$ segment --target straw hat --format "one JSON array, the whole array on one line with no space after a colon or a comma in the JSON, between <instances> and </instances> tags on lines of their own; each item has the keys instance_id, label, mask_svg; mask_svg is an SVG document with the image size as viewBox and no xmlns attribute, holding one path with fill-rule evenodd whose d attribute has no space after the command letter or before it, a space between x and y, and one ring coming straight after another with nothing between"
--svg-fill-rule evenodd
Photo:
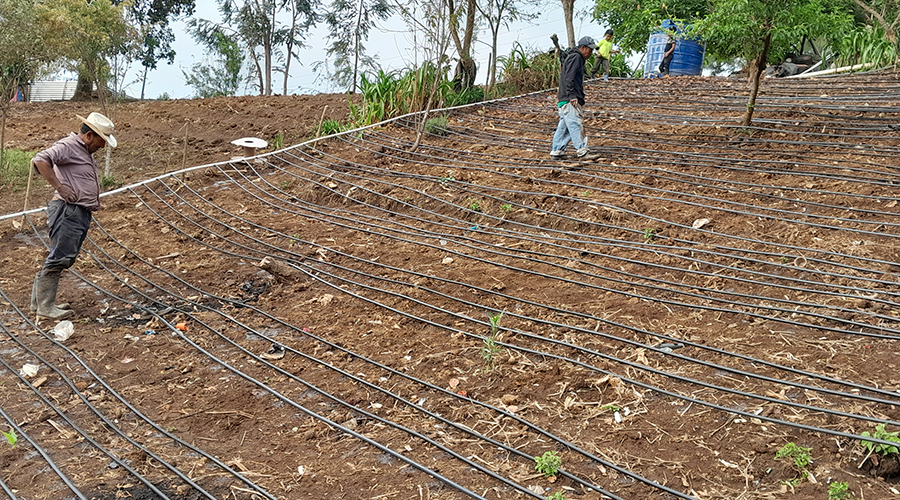
<instances>
[{"instance_id":1,"label":"straw hat","mask_svg":"<svg viewBox=\"0 0 900 500\"><path fill-rule=\"evenodd\" d=\"M112 134L114 131L114 123L101 113L92 112L85 118L76 114L76 117L93 130L98 135L103 138L110 147L114 148L117 146L117 142Z\"/></svg>"}]
</instances>

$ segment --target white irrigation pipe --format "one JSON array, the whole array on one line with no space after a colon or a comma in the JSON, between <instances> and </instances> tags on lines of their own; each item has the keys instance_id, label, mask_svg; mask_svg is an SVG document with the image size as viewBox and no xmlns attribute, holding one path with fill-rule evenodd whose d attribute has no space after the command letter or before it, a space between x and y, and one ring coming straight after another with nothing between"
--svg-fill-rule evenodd
<instances>
[{"instance_id":1,"label":"white irrigation pipe","mask_svg":"<svg viewBox=\"0 0 900 500\"><path fill-rule=\"evenodd\" d=\"M854 71L861 69L866 69L874 65L874 63L870 62L869 63L859 64L851 66L847 66L818 71L810 73L805 73L784 77L785 79L792 78L808 77L821 76L843 72Z\"/></svg>"}]
</instances>

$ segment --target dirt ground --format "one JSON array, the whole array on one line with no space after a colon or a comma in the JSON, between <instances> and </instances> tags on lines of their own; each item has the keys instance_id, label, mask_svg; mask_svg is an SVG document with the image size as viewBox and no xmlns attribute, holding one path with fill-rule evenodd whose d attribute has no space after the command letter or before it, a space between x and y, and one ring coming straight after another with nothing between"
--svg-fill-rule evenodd
<instances>
[{"instance_id":1,"label":"dirt ground","mask_svg":"<svg viewBox=\"0 0 900 500\"><path fill-rule=\"evenodd\" d=\"M229 141L249 135L296 145L314 136L321 118L346 119L346 95L156 101L121 104L114 114L119 145L110 155L112 176L129 187L104 198L78 263L62 278L59 297L75 310L73 337L57 342L52 321L36 323L28 305L33 277L47 253L44 213L0 218L0 417L0 430L18 435L15 447L0 440L0 485L10 497L27 499L109 498L432 499L483 498L763 499L828 498L829 485L844 482L855 499L900 498L898 455L883 438L868 448L859 442L863 433L900 431L898 204L900 176L900 74L893 72L819 80L765 81L752 129L736 126L747 100L745 82L696 77L589 82L585 121L592 157L551 161L548 154L557 119L553 90L449 112L446 129L418 137L414 118L266 154L257 160L227 161L241 152ZM14 106L7 128L7 146L37 151L75 128L92 106L81 103L28 103ZM0 192L2 214L21 211L25 194L6 185ZM559 470L546 476L536 469L536 457L559 456ZM51 193L38 181L28 206L42 206ZM276 345L287 351L281 360L260 357ZM19 374L26 363L39 367L34 375ZM205 167L171 175L184 165Z\"/></svg>"}]
</instances>

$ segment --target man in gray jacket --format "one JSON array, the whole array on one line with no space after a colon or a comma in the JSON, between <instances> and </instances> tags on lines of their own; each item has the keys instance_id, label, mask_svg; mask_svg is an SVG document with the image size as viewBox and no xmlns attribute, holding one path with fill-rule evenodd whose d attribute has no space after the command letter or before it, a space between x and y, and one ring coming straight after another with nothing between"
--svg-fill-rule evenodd
<instances>
[{"instance_id":1,"label":"man in gray jacket","mask_svg":"<svg viewBox=\"0 0 900 500\"><path fill-rule=\"evenodd\" d=\"M55 189L53 199L48 203L47 210L50 244L50 250L40 272L36 275L32 291L31 306L39 318L58 320L72 316L74 312L65 304L55 304L61 272L75 263L90 225L92 212L100 209L100 186L98 170L92 154L107 145L114 147L118 144L113 135L114 125L106 116L93 112L86 118L76 115L83 123L78 134L72 133L36 155L32 161L33 168Z\"/></svg>"},{"instance_id":2,"label":"man in gray jacket","mask_svg":"<svg viewBox=\"0 0 900 500\"><path fill-rule=\"evenodd\" d=\"M558 97L558 105L559 123L552 140L551 159L557 159L561 158L566 147L570 141L576 150L576 156L580 158L584 157L588 151L587 143L582 126L583 106L585 101L583 82L585 61L597 47L596 41L588 35L578 41L578 51L574 51L568 55L562 64Z\"/></svg>"}]
</instances>

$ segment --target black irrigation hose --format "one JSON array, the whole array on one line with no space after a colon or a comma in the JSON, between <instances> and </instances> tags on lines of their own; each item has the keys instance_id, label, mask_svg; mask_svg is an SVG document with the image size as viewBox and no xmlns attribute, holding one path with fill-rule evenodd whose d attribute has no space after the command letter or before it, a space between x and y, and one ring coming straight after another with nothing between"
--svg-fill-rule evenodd
<instances>
[{"instance_id":1,"label":"black irrigation hose","mask_svg":"<svg viewBox=\"0 0 900 500\"><path fill-rule=\"evenodd\" d=\"M803 259L822 264L840 266L863 272L881 272L855 266L849 266L845 264L839 264L833 261L828 261L804 256ZM847 255L807 248L776 244L776 245L806 252L831 254L837 256L849 257ZM713 245L717 248L721 248L738 252L744 252L761 253L769 256L780 257L784 255L768 252L758 252L750 249L738 248L724 247L720 245ZM697 243L691 240L675 239L675 241L687 244L685 248L689 248L693 251L705 251L701 249L696 249L691 247ZM858 257L854 257L855 260L872 261L883 264L891 264L893 263ZM838 276L854 279L862 279L857 276L850 277L846 275L840 275ZM608 227L604 225L591 222L590 224L602 227ZM577 219L571 219L576 222L588 223L589 222ZM731 237L733 236L711 232L711 234ZM501 220L486 214L482 214L483 216ZM546 231L554 231L554 230L546 228L540 228ZM554 215L559 215L547 211L543 212ZM535 208L518 205L526 208L533 209ZM640 231L630 230L639 234ZM732 258L742 258L733 255ZM643 217L640 213L635 215ZM619 210L617 206L612 208ZM658 246L656 248L667 248ZM626 228L616 228L620 230ZM547 183L552 181L543 181ZM669 221L663 221L665 224ZM455 183L455 181L447 181ZM577 187L585 187L580 185ZM763 243L758 241L755 243ZM885 281L881 280L882 284Z\"/></svg>"},{"instance_id":2,"label":"black irrigation hose","mask_svg":"<svg viewBox=\"0 0 900 500\"><path fill-rule=\"evenodd\" d=\"M272 389L264 383L242 372L204 349L186 336L173 328L172 330L199 352L240 377L268 392L283 402L336 429L351 435L381 450L421 471L474 498L482 497L425 466L420 464L385 446L310 410ZM516 489L528 494L535 495L529 491L495 474L476 463L463 457L421 434L365 411L328 394L309 383L271 364L235 343L186 310L178 310L184 314L190 316L193 320L219 335L219 337L237 347L246 354L250 355L281 373L334 400L383 423L409 433L454 456L468 465L483 472ZM95 257L95 261L119 281L129 287L135 293L150 301L160 303L118 277ZM588 485L593 489L614 498L619 498L601 489ZM269 337L242 324L247 329L264 338ZM104 252L109 259L121 266L125 266ZM358 382L358 377L342 372ZM156 313L151 310L137 305L147 312ZM216 297L218 301L228 301L222 297ZM112 239L111 235L104 230L104 234ZM201 304L193 303L194 307L203 306ZM146 281L148 279L137 275Z\"/></svg>"},{"instance_id":3,"label":"black irrigation hose","mask_svg":"<svg viewBox=\"0 0 900 500\"><path fill-rule=\"evenodd\" d=\"M275 500L274 496L270 495L253 482L217 458L197 447L184 441L157 424L128 402L70 349L64 344L56 341L40 329L17 308L13 306L22 317L46 338L57 347L65 351L111 395L141 420L152 426L156 431L182 446L204 457L217 466L228 472L249 487L271 500ZM183 480L206 496L211 498L210 494L195 484L179 470L158 456L142 445L126 437L130 444L156 460ZM75 387L71 380L49 363L35 354L45 364L56 372L60 377L83 401L110 429L114 429L121 435L117 427L107 420ZM73 269L73 274L95 289L123 303L130 302L100 288L91 281L87 280ZM172 331L178 331L155 311L147 311L164 323ZM29 222L34 232L46 246L45 241L29 218ZM0 294L12 305L9 298L0 288ZM32 353L31 349L16 340L21 346ZM0 326L9 333L4 324ZM102 264L95 259L98 265Z\"/></svg>"},{"instance_id":4,"label":"black irrigation hose","mask_svg":"<svg viewBox=\"0 0 900 500\"><path fill-rule=\"evenodd\" d=\"M0 406L0 414L5 419L12 430L19 437L24 438L47 463L50 468L63 481L73 494L82 500L88 500L74 484L71 480L58 466L52 459L47 452L34 441L29 434L23 431L7 413L3 411L2 406ZM6 484L1 478L0 483L11 500L15 500L16 497ZM0 360L7 369L15 372L15 369L8 365L1 357ZM30 388L32 385L21 377Z\"/></svg>"},{"instance_id":5,"label":"black irrigation hose","mask_svg":"<svg viewBox=\"0 0 900 500\"><path fill-rule=\"evenodd\" d=\"M590 455L590 458L618 471L628 475L636 479L646 483L651 486L664 489L677 496L684 498L694 498L692 497L688 497L675 490L670 490L631 472L621 468L598 457ZM414 379L400 372L386 367L366 358L362 357L357 354L328 342L322 341L331 347L338 348L348 353L357 358L365 360L370 363L375 364L390 371L395 374L400 375L406 378L414 380L418 383L425 385L431 388L439 390L447 394L456 397L460 397L450 392L428 383L417 379ZM568 474L563 471L562 472L575 481L580 483L585 487L599 492L613 498L620 498L598 487L588 483L586 483L578 477ZM489 441L494 445L504 447L508 452L516 454L524 458L530 458L530 455L526 454L487 437L479 435L480 438ZM581 451L576 445L557 438L548 432L534 426L529 423L528 425L535 430L547 436L560 441L564 446ZM442 448L442 450L447 452L466 462L471 466L475 468L480 469L479 465L461 457L449 450L444 450L439 444L435 443L421 435L416 436L434 445ZM347 372L341 371L329 364L316 359L316 361L334 370L339 371L344 375L360 383L369 386L369 383L352 375ZM384 423L391 426L398 427L395 424L370 414L367 412L351 405L348 405L356 411L363 413ZM436 415L429 413L432 418L438 418L453 426L458 429L471 433L472 431L459 426ZM408 404L422 411L426 410L395 395L391 394L391 396ZM260 332L255 331L244 325L241 326L253 332L259 336L271 340L267 336ZM297 379L301 383L308 386L321 393L317 388L308 382ZM242 350L260 360L268 365L271 364L259 358L240 346L237 346ZM215 332L216 330L195 317L194 320ZM478 404L496 411L502 411L495 407L482 403L478 402ZM204 292L208 296L216 298L216 300L228 302L230 301L222 297L217 297ZM335 398L329 395L328 397L342 404L349 404L341 400ZM209 310L209 308L198 303L191 301L195 307L203 307ZM261 311L256 311L265 315L271 320L278 321L274 318ZM217 359L207 352L198 347L202 352L213 359ZM315 279L320 280L318 278L308 272L310 271L301 270ZM171 278L181 281L179 278L166 272ZM380 391L385 391L374 384L372 387ZM400 428L406 432L416 434L411 431L402 427ZM235 344L226 337L223 337L223 339L233 344ZM523 423L527 423L518 417L512 416ZM193 317L189 312L182 310L181 312L189 315ZM282 373L292 378L296 378L285 372ZM301 355L300 352L293 349L291 351ZM508 416L513 415L506 412L502 412ZM135 292L141 294L137 290L132 287ZM244 304L243 307L251 307L248 305ZM324 282L330 286L335 286L326 282ZM305 335L312 336L308 333L304 332ZM499 479L505 482L507 481L502 478ZM221 315L221 312L213 310ZM191 286L186 283L182 283L188 286ZM276 368L280 372L283 370ZM491 473L486 471L490 475L494 475ZM148 297L147 298L151 300L155 300ZM138 259L143 260L135 255ZM246 258L249 256L241 256ZM144 261L148 265L152 265ZM419 318L422 321L426 321Z\"/></svg>"},{"instance_id":6,"label":"black irrigation hose","mask_svg":"<svg viewBox=\"0 0 900 500\"><path fill-rule=\"evenodd\" d=\"M95 440L84 430L71 419L69 415L53 403L36 388L0 356L0 364L4 365L7 369L18 376L21 381L25 383L38 398L71 426L74 431L81 436L93 447L107 456L119 466L126 470L133 476L161 498L168 500L168 497L159 490L148 480L134 469L124 460L118 457ZM121 437L130 442L130 439L107 419L96 410L79 391L75 391L84 404L88 404L93 412L111 429ZM50 366L60 376L65 377L43 358L19 341L19 344L44 364ZM15 338L5 325L0 324L4 332L12 338ZM213 496L207 494L207 499L216 500ZM4 292L0 290L4 298L8 298ZM64 476L60 476L68 483ZM70 387L74 390L74 384ZM68 384L69 379L65 379Z\"/></svg>"},{"instance_id":7,"label":"black irrigation hose","mask_svg":"<svg viewBox=\"0 0 900 500\"><path fill-rule=\"evenodd\" d=\"M853 439L861 439L861 436L857 436L850 434L840 434L846 437ZM825 410L820 408L810 407L815 410L825 411L823 412L829 413L829 410ZM330 284L338 290L350 293L345 290L335 285ZM395 310L393 311L400 314L409 315L400 311ZM419 321L423 321L423 318L413 317L413 318ZM866 420L871 418L863 416L860 416L861 419ZM560 324L556 326L567 326L574 329L575 328L567 325ZM776 420L774 421L786 423L788 426L791 423ZM876 419L872 419L870 420L875 421L882 422L882 420ZM829 431L823 429L823 432L835 432L833 431ZM887 401L886 404L893 404L893 402ZM365 287L365 285L357 284L357 286ZM796 406L804 407L804 405L797 404ZM784 402L777 400L772 400L775 402ZM853 415L847 414L843 414L846 416L851 416ZM369 278L377 278L370 275ZM391 292L386 292L382 290L382 293L389 293ZM660 374L669 375L662 372L659 373ZM447 310L443 312L450 314ZM218 238L223 238L220 234ZM691 359L686 357L682 359ZM318 272L322 272L321 268ZM595 353L591 353L596 355L599 353ZM383 305L382 305L382 307L388 307ZM652 386L647 386L650 387L652 390ZM408 300L414 300L413 298ZM523 331L518 333L524 333ZM625 362L620 360L619 362ZM705 404L703 403L697 403L700 404ZM787 403L790 405L792 403ZM750 416L754 416L749 414L748 414ZM334 266L333 264L330 265ZM603 357L602 355L599 356ZM624 363L628 364L627 362ZM408 285L410 284L405 284ZM680 357L682 356L677 356ZM651 371L653 370L648 370Z\"/></svg>"},{"instance_id":8,"label":"black irrigation hose","mask_svg":"<svg viewBox=\"0 0 900 500\"><path fill-rule=\"evenodd\" d=\"M785 309L757 304L746 304L733 301L723 301L733 306L737 305L741 305L748 308L767 309L788 314L797 312L795 310ZM883 334L878 334L866 332L851 332L839 328L825 327L817 324L816 327L842 333L853 333L882 338L895 338L895 336ZM665 300L658 298L651 298L625 292L617 291L618 293L640 297L672 305L686 305L679 302ZM804 314L826 320L835 320L835 318L821 314L807 311ZM840 322L849 324L864 328L870 327L872 325L846 320L839 320ZM851 312L850 310L833 306L828 306L817 304L808 304L817 307L824 307L828 309L833 309L845 312ZM691 307L698 307L714 311L726 312L730 310L706 306L691 305ZM787 302L797 304L793 301L767 297L752 297L764 299L776 302ZM680 292L684 295L692 296L696 298L701 298L707 300L713 300L709 297L706 297L686 292ZM578 259L569 259L594 267L600 267L585 261ZM661 288L648 285L640 285L648 288L667 291L671 291L669 289ZM892 317L874 314L871 316L892 320ZM782 320L789 324L802 325L801 323ZM598 286L600 289L608 291L616 291L616 290ZM756 315L759 313L752 313L744 311L745 314L752 315ZM586 273L582 273L596 278L597 276ZM894 331L886 328L880 328L881 330ZM603 279L614 281L613 279L604 277ZM717 292L728 294L730 293L719 291ZM518 268L508 267L512 270ZM763 315L759 315L759 317L768 317ZM584 285L587 286L596 286L598 285ZM566 198L564 195L559 198ZM518 250L520 253L525 251ZM634 285L633 282L628 284ZM501 253L495 251L493 253ZM740 294L730 294L734 295Z\"/></svg>"},{"instance_id":9,"label":"black irrigation hose","mask_svg":"<svg viewBox=\"0 0 900 500\"><path fill-rule=\"evenodd\" d=\"M510 299L523 300L517 298L511 297L475 286L466 284L465 286L481 291L483 293L487 293L499 295ZM240 218L235 216L235 215L225 211L218 207L215 207L219 210L226 214L230 217L237 219L246 224L255 225L251 222L245 219ZM876 388L862 386L860 388L871 391L880 392L884 394L889 395L896 396L896 394L886 391L881 391ZM580 316L594 320L598 320L599 319L585 314L566 311L558 310L559 312L563 312L575 315ZM272 246L239 231L236 231L240 234L247 238L257 242L266 246ZM812 377L819 378L823 380L830 380L841 384L844 382L833 379L824 378L805 372L801 372L805 375ZM382 265L395 271L400 271L405 272L416 275L420 277L426 277L422 274ZM354 258L353 256L344 253L333 249L328 249L331 251L339 255L349 258ZM678 339L667 337L663 337L659 335L644 331L643 333L660 337L668 340L677 341ZM462 286L463 284L449 280L440 278L436 278L432 277L434 279L439 279L442 281ZM265 203L269 203L254 195L248 191L248 194L255 197L261 201ZM264 182L270 186L274 188L274 186L263 178L259 178ZM767 363L763 361L750 358L753 362L760 363ZM225 239L225 237L217 233L213 233L219 238ZM258 188L255 183L249 182L249 179L247 184ZM601 320L609 324L612 324L619 325L615 323L610 321ZM310 242L304 242L307 244L315 246L320 246ZM183 198L180 198L183 203L190 203ZM194 193L198 198L203 199L198 193L194 192ZM204 200L205 203L211 204L210 200ZM286 234L278 233L287 238L289 237ZM217 223L225 225L225 224L217 220ZM885 401L888 404L893 404L893 402ZM458 254L456 255L467 256L464 254ZM533 318L529 318L530 320L537 321ZM556 308L549 308L552 310L557 310ZM322 219L323 222L328 222L324 219ZM284 211L284 206L280 208ZM851 395L849 397L855 397L857 396ZM405 284L403 285L410 286L409 284ZM331 266L335 266L334 264L330 264ZM746 375L746 373L742 372L741 373ZM699 345L698 345L698 347L704 347ZM181 186L184 186L183 182ZM270 231L272 229L266 229ZM291 252L287 252L293 255ZM531 303L527 301L523 302ZM621 325L624 328L628 328ZM689 341L687 344L691 344Z\"/></svg>"},{"instance_id":10,"label":"black irrigation hose","mask_svg":"<svg viewBox=\"0 0 900 500\"><path fill-rule=\"evenodd\" d=\"M602 460L597 457L592 456L591 458L595 460L597 460L612 468L619 470L619 468L613 464L607 462ZM623 469L619 471L627 474L643 482L647 482L647 480ZM577 447L571 443L563 442L564 445L571 448L576 449L577 449ZM587 484L585 484L585 486L598 491L602 491L602 489L598 489L595 487L591 485ZM260 336L264 338L269 338L260 332L256 332L254 331L255 334ZM361 359L365 359L367 358L362 357L355 353L351 353L353 356ZM262 311L257 311L262 314L266 314L267 317L272 320L276 320ZM229 300L221 297L216 297L217 300L223 301L227 301ZM180 279L175 276L170 275L171 278L181 281ZM430 386L432 385L424 382L417 380L415 380L419 383L426 384ZM539 431L546 435L551 435L545 431L541 430ZM518 452L516 453L522 455L520 456L528 457L528 456L521 453L522 452ZM654 487L660 487L658 486L659 485L647 483ZM391 369L392 372L397 373L402 375L402 373L396 371ZM194 303L194 306L201 306L201 304ZM189 237L193 239L194 238L190 236L185 233L182 233ZM207 246L206 244L198 241L198 243ZM575 479L580 482L582 482L581 480L573 477ZM244 307L251 307L248 305L244 304ZM177 227L173 226L172 227L180 231ZM306 335L310 335L309 333L303 332ZM248 256L242 256L240 257L248 258ZM341 350L347 351L346 350L346 349L341 348ZM333 344L327 343L331 346L333 346ZM371 363L372 361L370 360L366 360ZM207 295L209 295L210 294L203 292ZM603 493L608 495L610 494L608 493ZM187 311L182 311L185 312L187 315ZM184 282L185 285L190 286L185 283ZM225 238L220 236L220 237L224 239ZM325 366L331 366L329 365L325 364L327 365ZM486 405L482 404L484 406L488 406ZM678 493L673 491L673 493ZM237 255L235 256L239 256L241 255ZM334 285L330 285L328 286L332 286ZM404 377L406 377L405 374ZM160 199L162 202L161 198Z\"/></svg>"}]
</instances>

